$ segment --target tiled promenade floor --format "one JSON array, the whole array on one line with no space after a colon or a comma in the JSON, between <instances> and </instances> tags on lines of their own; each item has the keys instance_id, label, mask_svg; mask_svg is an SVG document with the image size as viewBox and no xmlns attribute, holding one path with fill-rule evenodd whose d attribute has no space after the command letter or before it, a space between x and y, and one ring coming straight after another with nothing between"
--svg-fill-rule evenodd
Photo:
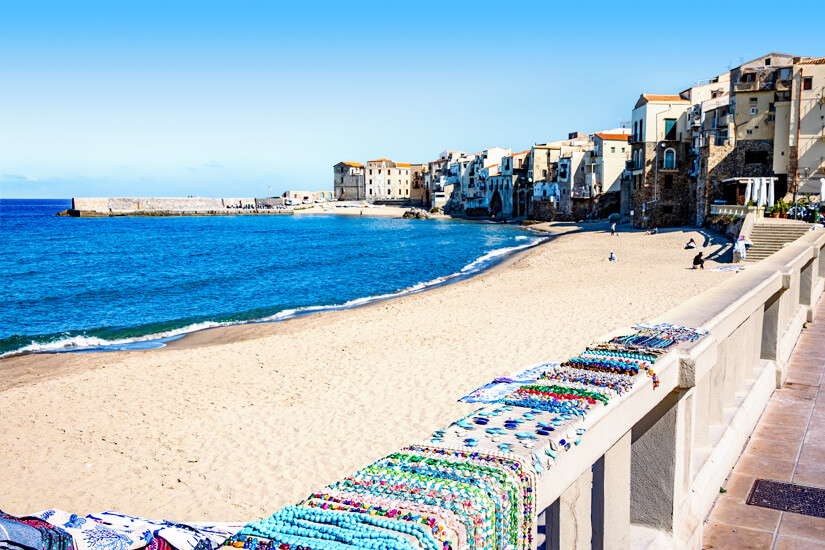
<instances>
[{"instance_id":1,"label":"tiled promenade floor","mask_svg":"<svg viewBox=\"0 0 825 550\"><path fill-rule=\"evenodd\" d=\"M772 396L754 432L725 485L726 493L720 495L703 530L703 549L724 549L825 550L825 519L748 505L744 503L756 477L786 481L825 488L825 352L825 298L818 303L816 321L807 325L800 338L790 360L786 385Z\"/></svg>"}]
</instances>

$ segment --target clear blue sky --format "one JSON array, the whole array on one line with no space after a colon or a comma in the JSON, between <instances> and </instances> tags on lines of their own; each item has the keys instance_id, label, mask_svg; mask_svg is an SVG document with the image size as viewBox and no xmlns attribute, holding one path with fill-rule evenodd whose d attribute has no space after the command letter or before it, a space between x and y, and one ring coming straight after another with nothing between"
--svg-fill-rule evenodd
<instances>
[{"instance_id":1,"label":"clear blue sky","mask_svg":"<svg viewBox=\"0 0 825 550\"><path fill-rule=\"evenodd\" d=\"M492 145L524 150L533 144L563 138L571 131L594 132L626 121L640 92L674 93L739 63L772 51L825 57L825 40L821 32L825 8L823 1L771 2L716 2L708 7L670 2L379 2L373 3L277 2L76 1L0 0L0 194L3 198L94 196L263 196L289 189L327 189L332 187L332 165L340 160L361 161L383 157L403 162L430 162L445 148L475 152Z\"/></svg>"}]
</instances>

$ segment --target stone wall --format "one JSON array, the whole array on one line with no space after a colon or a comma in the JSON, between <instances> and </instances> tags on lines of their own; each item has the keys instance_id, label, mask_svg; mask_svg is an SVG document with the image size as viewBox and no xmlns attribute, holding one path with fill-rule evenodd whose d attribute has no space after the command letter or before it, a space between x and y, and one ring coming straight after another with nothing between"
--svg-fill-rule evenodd
<instances>
[{"instance_id":1,"label":"stone wall","mask_svg":"<svg viewBox=\"0 0 825 550\"><path fill-rule=\"evenodd\" d=\"M690 177L693 165L692 159L688 154L688 144L677 141L660 142L665 146L652 142L638 143L634 144L634 149L641 149L644 155L643 170L640 180L636 181L637 176L633 176L630 187L632 216L634 226L642 228L663 227L670 227L690 224L695 218L696 191ZM667 170L663 168L664 152L671 148L675 150L676 158L675 170Z\"/></svg>"},{"instance_id":2,"label":"stone wall","mask_svg":"<svg viewBox=\"0 0 825 550\"><path fill-rule=\"evenodd\" d=\"M708 145L699 149L698 154L697 187L697 206L695 223L699 225L703 224L710 210L710 205L717 200L724 200L724 180L737 177L773 177L773 144L767 141L747 140L741 140L732 145L716 145L712 136ZM757 152L766 154L764 162L746 162L750 153Z\"/></svg>"},{"instance_id":3,"label":"stone wall","mask_svg":"<svg viewBox=\"0 0 825 550\"><path fill-rule=\"evenodd\" d=\"M119 214L135 212L200 212L223 211L231 208L254 207L257 199L251 198L213 198L190 197L186 198L72 198L73 209L84 212L94 212Z\"/></svg>"}]
</instances>

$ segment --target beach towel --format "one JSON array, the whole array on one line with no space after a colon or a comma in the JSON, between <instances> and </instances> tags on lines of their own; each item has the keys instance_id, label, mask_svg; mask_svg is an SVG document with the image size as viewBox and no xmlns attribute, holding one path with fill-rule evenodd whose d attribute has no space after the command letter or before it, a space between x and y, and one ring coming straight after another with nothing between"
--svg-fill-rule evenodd
<instances>
[{"instance_id":1,"label":"beach towel","mask_svg":"<svg viewBox=\"0 0 825 550\"><path fill-rule=\"evenodd\" d=\"M202 527L163 520L158 521L145 519L116 513L111 511L97 514L91 514L87 517L100 523L115 528L131 531L148 530L155 537L159 537L177 550L210 550L219 546L230 536L235 533L225 529L221 529L220 524L210 523L204 523ZM236 532L242 528L244 524L240 524Z\"/></svg>"},{"instance_id":2,"label":"beach towel","mask_svg":"<svg viewBox=\"0 0 825 550\"><path fill-rule=\"evenodd\" d=\"M77 550L137 550L151 544L153 537L152 532L144 527L133 530L104 525L92 519L75 515L61 510L51 509L34 515L52 525L60 528L72 536Z\"/></svg>"}]
</instances>

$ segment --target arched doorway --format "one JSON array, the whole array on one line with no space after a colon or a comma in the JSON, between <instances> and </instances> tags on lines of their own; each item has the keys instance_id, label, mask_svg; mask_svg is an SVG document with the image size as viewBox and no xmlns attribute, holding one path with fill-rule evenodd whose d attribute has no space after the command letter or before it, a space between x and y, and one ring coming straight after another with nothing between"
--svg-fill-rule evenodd
<instances>
[{"instance_id":1,"label":"arched doorway","mask_svg":"<svg viewBox=\"0 0 825 550\"><path fill-rule=\"evenodd\" d=\"M502 199L499 191L495 191L491 199L490 206L490 214L496 217L500 217L502 212Z\"/></svg>"}]
</instances>

